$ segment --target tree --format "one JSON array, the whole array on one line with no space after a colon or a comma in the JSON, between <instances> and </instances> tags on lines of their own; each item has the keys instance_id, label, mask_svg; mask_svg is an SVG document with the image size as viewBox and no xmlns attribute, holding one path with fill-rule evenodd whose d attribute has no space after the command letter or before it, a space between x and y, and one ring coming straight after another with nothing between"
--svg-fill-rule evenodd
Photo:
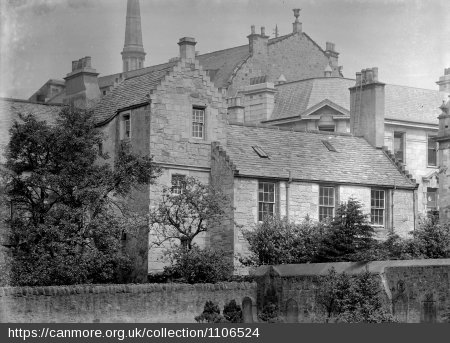
<instances>
[{"instance_id":1,"label":"tree","mask_svg":"<svg viewBox=\"0 0 450 343\"><path fill-rule=\"evenodd\" d=\"M336 214L330 224L330 228L325 233L321 250L319 253L315 262L325 262L354 261L369 260L373 259L372 253L377 246L377 242L373 237L374 231L368 220L368 216L362 212L362 206L360 202L350 197L347 203L342 203L336 210Z\"/></svg>"},{"instance_id":2,"label":"tree","mask_svg":"<svg viewBox=\"0 0 450 343\"><path fill-rule=\"evenodd\" d=\"M320 248L324 227L322 223L314 223L309 220L305 220L301 224L297 224L290 222L285 218L281 219L277 217L266 216L262 223L258 223L254 229L243 229L242 232L249 245L250 256L240 258L241 263L252 266L310 262L314 259Z\"/></svg>"},{"instance_id":3,"label":"tree","mask_svg":"<svg viewBox=\"0 0 450 343\"><path fill-rule=\"evenodd\" d=\"M129 257L122 252L120 239L128 221L126 214L132 212L126 205L125 199L133 189L141 185L152 183L158 174L158 170L152 162L151 158L134 155L128 145L120 145L113 168L106 161L108 155L99 155L98 147L103 141L102 133L96 129L90 112L64 106L53 125L40 121L32 115L21 116L22 122L15 122L10 131L11 138L6 153L6 170L2 175L7 194L14 206L14 216L11 222L13 249L13 261L12 270L14 282L21 285L42 285L96 282L111 282L117 279L121 273L129 269Z\"/></svg>"},{"instance_id":4,"label":"tree","mask_svg":"<svg viewBox=\"0 0 450 343\"><path fill-rule=\"evenodd\" d=\"M160 245L166 241L173 240L179 241L186 250L191 250L193 246L193 241L196 236L203 232L207 231L209 227L220 224L226 213L226 209L230 207L230 199L222 191L211 185L205 185L196 179L188 176L183 182L180 192L174 193L171 187L163 187L161 200L158 206L150 212L150 221L155 231L157 240L156 244Z\"/></svg>"}]
</instances>

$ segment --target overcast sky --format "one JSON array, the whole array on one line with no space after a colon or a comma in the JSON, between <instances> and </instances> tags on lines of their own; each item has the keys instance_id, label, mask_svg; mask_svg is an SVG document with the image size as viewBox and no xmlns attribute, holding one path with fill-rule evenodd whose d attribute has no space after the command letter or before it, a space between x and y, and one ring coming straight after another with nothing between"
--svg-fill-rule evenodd
<instances>
[{"instance_id":1,"label":"overcast sky","mask_svg":"<svg viewBox=\"0 0 450 343\"><path fill-rule=\"evenodd\" d=\"M293 8L301 8L300 20L303 24L303 30L324 49L326 41L335 42L345 77L354 78L355 72L368 67L378 66L380 80L387 83L432 89L439 89L435 83L450 64L450 1L445 0L242 0L140 0L144 48L147 54L145 66L166 62L170 58L178 55L178 38L186 36L196 37L197 43L196 49L203 53L246 44L251 25L265 26L267 34L273 35L273 30L277 24L281 35L292 32ZM71 61L86 56L92 56L92 65L102 76L122 71L121 53L124 42L126 0L0 0L1 20L0 96L27 98L50 78L62 79L71 69Z\"/></svg>"}]
</instances>

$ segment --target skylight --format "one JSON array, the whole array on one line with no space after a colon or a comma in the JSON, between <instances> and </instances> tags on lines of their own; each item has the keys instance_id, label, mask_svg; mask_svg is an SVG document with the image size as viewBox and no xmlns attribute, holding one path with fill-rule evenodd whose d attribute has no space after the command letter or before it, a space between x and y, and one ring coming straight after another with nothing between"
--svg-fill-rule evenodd
<instances>
[{"instance_id":1,"label":"skylight","mask_svg":"<svg viewBox=\"0 0 450 343\"><path fill-rule=\"evenodd\" d=\"M329 141L323 140L322 141L322 142L329 151L337 152L337 151L334 147Z\"/></svg>"},{"instance_id":2,"label":"skylight","mask_svg":"<svg viewBox=\"0 0 450 343\"><path fill-rule=\"evenodd\" d=\"M259 146L252 146L253 150L257 153L259 157L264 158L269 158L268 154Z\"/></svg>"}]
</instances>

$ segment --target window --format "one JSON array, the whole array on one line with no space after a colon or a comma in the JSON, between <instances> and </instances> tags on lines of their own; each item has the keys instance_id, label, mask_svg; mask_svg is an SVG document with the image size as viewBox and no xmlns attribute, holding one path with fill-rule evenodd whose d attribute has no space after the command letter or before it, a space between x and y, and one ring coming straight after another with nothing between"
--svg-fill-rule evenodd
<instances>
[{"instance_id":1,"label":"window","mask_svg":"<svg viewBox=\"0 0 450 343\"><path fill-rule=\"evenodd\" d=\"M204 132L205 114L205 110L203 109L195 108L193 109L192 120L192 135L194 138L198 138L203 139L204 137Z\"/></svg>"},{"instance_id":2,"label":"window","mask_svg":"<svg viewBox=\"0 0 450 343\"><path fill-rule=\"evenodd\" d=\"M334 132L335 132L335 126L319 126L318 129L319 131Z\"/></svg>"},{"instance_id":3,"label":"window","mask_svg":"<svg viewBox=\"0 0 450 343\"><path fill-rule=\"evenodd\" d=\"M427 143L428 159L427 157L428 162L428 166L433 166L431 167L437 166L437 152L438 148L437 143L435 140L435 136L428 135Z\"/></svg>"},{"instance_id":4,"label":"window","mask_svg":"<svg viewBox=\"0 0 450 343\"><path fill-rule=\"evenodd\" d=\"M258 189L258 220L262 222L265 216L273 216L275 212L275 183L271 182L259 182Z\"/></svg>"},{"instance_id":5,"label":"window","mask_svg":"<svg viewBox=\"0 0 450 343\"><path fill-rule=\"evenodd\" d=\"M437 201L438 193L436 188L432 188L428 187L427 190L427 211L437 211Z\"/></svg>"},{"instance_id":6,"label":"window","mask_svg":"<svg viewBox=\"0 0 450 343\"><path fill-rule=\"evenodd\" d=\"M173 173L171 182L172 184L172 193L175 194L182 194L185 187L185 175L178 174L174 174Z\"/></svg>"},{"instance_id":7,"label":"window","mask_svg":"<svg viewBox=\"0 0 450 343\"><path fill-rule=\"evenodd\" d=\"M322 142L328 150L333 152L337 152L337 151L334 147L329 141L323 140L322 141Z\"/></svg>"},{"instance_id":8,"label":"window","mask_svg":"<svg viewBox=\"0 0 450 343\"><path fill-rule=\"evenodd\" d=\"M259 157L264 158L269 158L268 154L259 146L252 146L253 150L257 153Z\"/></svg>"},{"instance_id":9,"label":"window","mask_svg":"<svg viewBox=\"0 0 450 343\"><path fill-rule=\"evenodd\" d=\"M371 222L372 224L384 226L385 210L385 191L383 190L376 190L372 189L371 192Z\"/></svg>"},{"instance_id":10,"label":"window","mask_svg":"<svg viewBox=\"0 0 450 343\"><path fill-rule=\"evenodd\" d=\"M331 186L319 186L319 222L327 218L334 218L335 200L335 188Z\"/></svg>"},{"instance_id":11,"label":"window","mask_svg":"<svg viewBox=\"0 0 450 343\"><path fill-rule=\"evenodd\" d=\"M395 156L400 162L404 163L405 159L404 152L404 133L402 132L394 132L394 152Z\"/></svg>"},{"instance_id":12,"label":"window","mask_svg":"<svg viewBox=\"0 0 450 343\"><path fill-rule=\"evenodd\" d=\"M125 115L123 116L124 126L124 137L125 139L129 139L131 136L131 124L130 115Z\"/></svg>"}]
</instances>

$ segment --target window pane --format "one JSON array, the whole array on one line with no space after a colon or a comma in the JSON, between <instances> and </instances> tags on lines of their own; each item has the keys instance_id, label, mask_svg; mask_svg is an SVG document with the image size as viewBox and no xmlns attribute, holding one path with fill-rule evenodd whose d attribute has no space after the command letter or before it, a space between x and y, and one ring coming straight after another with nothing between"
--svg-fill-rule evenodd
<instances>
[{"instance_id":1,"label":"window pane","mask_svg":"<svg viewBox=\"0 0 450 343\"><path fill-rule=\"evenodd\" d=\"M434 136L428 136L428 165L431 166L437 166L437 143L438 142L434 141Z\"/></svg>"},{"instance_id":2,"label":"window pane","mask_svg":"<svg viewBox=\"0 0 450 343\"><path fill-rule=\"evenodd\" d=\"M262 221L266 215L270 216L274 216L275 202L275 183L267 182L259 182L258 189L258 221Z\"/></svg>"},{"instance_id":3,"label":"window pane","mask_svg":"<svg viewBox=\"0 0 450 343\"><path fill-rule=\"evenodd\" d=\"M395 156L399 161L403 162L404 160L404 133L400 132L394 132L394 152Z\"/></svg>"}]
</instances>

